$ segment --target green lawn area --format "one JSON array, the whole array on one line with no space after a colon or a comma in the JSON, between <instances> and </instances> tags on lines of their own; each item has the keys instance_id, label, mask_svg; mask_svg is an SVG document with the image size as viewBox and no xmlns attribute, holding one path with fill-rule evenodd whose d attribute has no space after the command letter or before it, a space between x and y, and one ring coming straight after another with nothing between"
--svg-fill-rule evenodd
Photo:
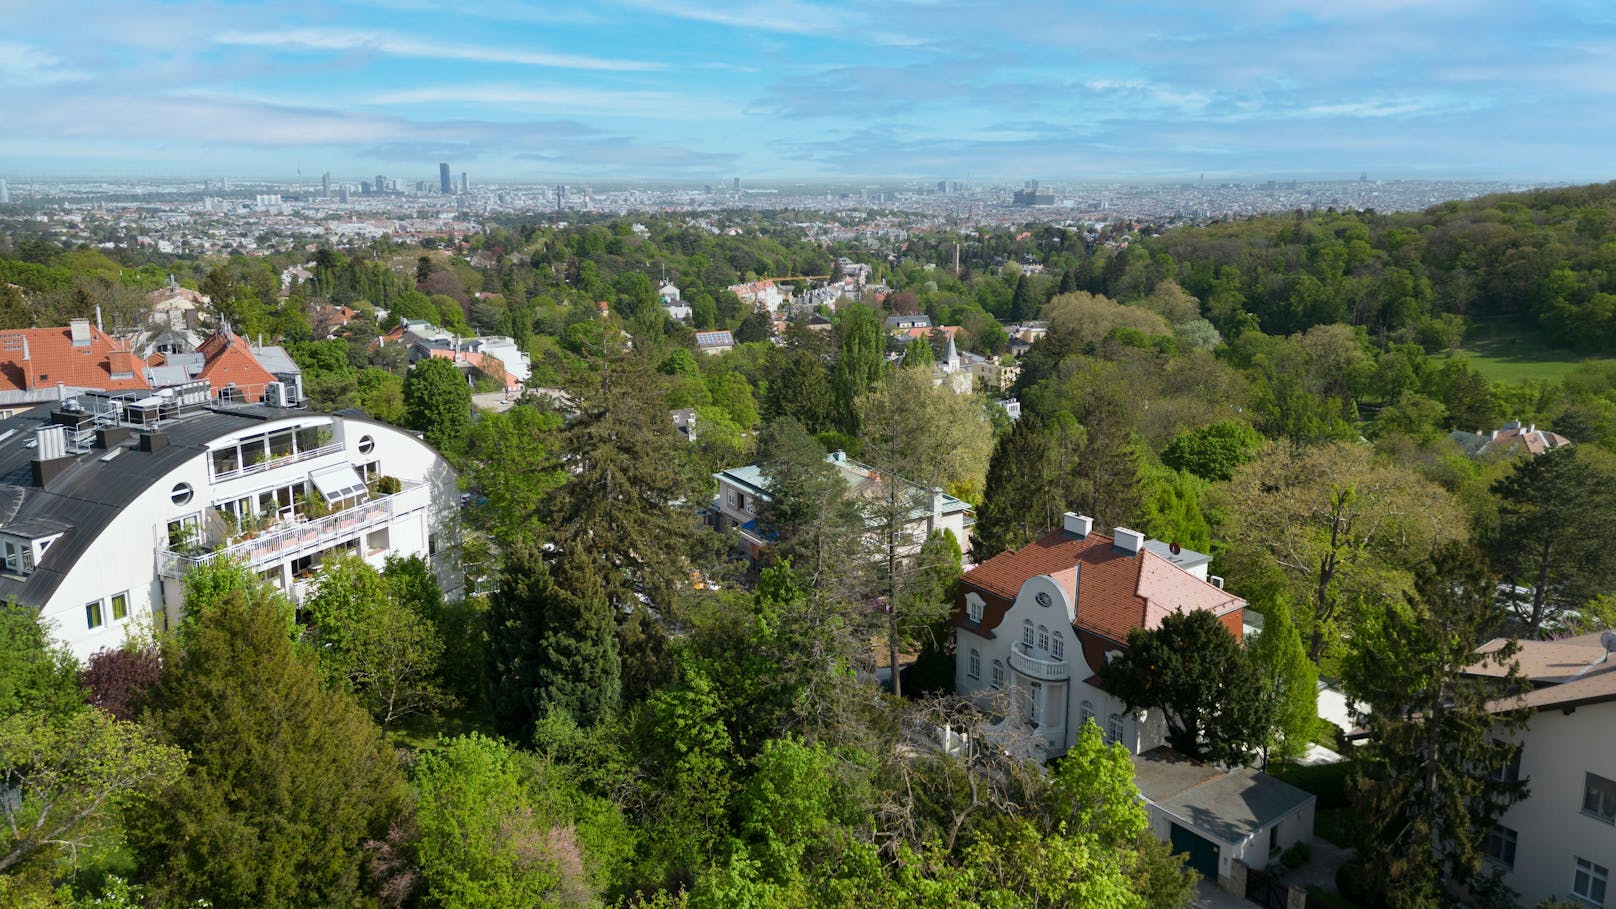
<instances>
[{"instance_id":1,"label":"green lawn area","mask_svg":"<svg viewBox=\"0 0 1616 909\"><path fill-rule=\"evenodd\" d=\"M412 748L418 750L435 748L440 735L448 737L477 732L490 736L495 734L480 709L462 707L456 710L445 712L435 717L417 716L408 717L385 730L389 741L395 746Z\"/></svg>"},{"instance_id":2,"label":"green lawn area","mask_svg":"<svg viewBox=\"0 0 1616 909\"><path fill-rule=\"evenodd\" d=\"M1477 370L1491 381L1511 383L1532 380L1556 382L1590 358L1551 343L1539 333L1527 329L1497 324L1478 323L1467 334L1463 347L1454 352L1467 356Z\"/></svg>"}]
</instances>

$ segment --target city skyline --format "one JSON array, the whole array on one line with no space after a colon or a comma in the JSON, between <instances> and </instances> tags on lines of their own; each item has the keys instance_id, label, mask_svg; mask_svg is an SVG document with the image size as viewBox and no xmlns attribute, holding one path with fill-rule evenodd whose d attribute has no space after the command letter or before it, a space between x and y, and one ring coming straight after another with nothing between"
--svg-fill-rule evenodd
<instances>
[{"instance_id":1,"label":"city skyline","mask_svg":"<svg viewBox=\"0 0 1616 909\"><path fill-rule=\"evenodd\" d=\"M675 0L616 0L556 11L514 2L451 10L418 0L375 0L322 6L137 3L64 17L56 9L16 4L0 52L0 98L10 127L0 139L0 170L16 185L28 177L322 174L350 183L380 171L426 180L440 161L488 180L819 181L853 177L982 180L1227 179L1255 175L1323 178L1605 180L1616 119L1616 16L1594 3L1520 4L1378 0L1324 13L1292 0L1264 0L1241 9L1188 5L1086 10L1049 2L993 4L947 0L831 3L765 0L720 8Z\"/></svg>"}]
</instances>

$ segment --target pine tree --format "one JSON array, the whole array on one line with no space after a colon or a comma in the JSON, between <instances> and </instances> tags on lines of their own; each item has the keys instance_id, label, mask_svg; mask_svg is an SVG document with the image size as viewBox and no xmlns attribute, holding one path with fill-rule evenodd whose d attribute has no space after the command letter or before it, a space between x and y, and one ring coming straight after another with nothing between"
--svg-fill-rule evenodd
<instances>
[{"instance_id":1,"label":"pine tree","mask_svg":"<svg viewBox=\"0 0 1616 909\"><path fill-rule=\"evenodd\" d=\"M1480 874L1485 836L1505 810L1528 793L1526 783L1499 772L1519 758L1520 745L1507 743L1528 718L1525 711L1496 709L1500 693L1528 689L1515 657L1518 648L1513 642L1478 659L1474 648L1496 628L1502 609L1496 602L1497 581L1485 573L1472 553L1461 544L1443 547L1419 573L1414 592L1381 604L1357 624L1351 653L1343 660L1342 679L1355 707L1353 719L1367 732L1367 742L1353 750L1349 792L1365 825L1358 852L1372 880L1382 882L1389 904L1400 909L1432 909L1453 904L1447 887L1467 884ZM1496 678L1477 677L1478 670L1502 675Z\"/></svg>"},{"instance_id":2,"label":"pine tree","mask_svg":"<svg viewBox=\"0 0 1616 909\"><path fill-rule=\"evenodd\" d=\"M484 653L486 692L496 730L502 735L517 741L527 741L539 715L535 701L538 675L539 642L543 633L543 617L536 604L551 601L558 596L553 579L536 546L523 542L509 547L502 563L497 585L489 597L488 610L484 618L488 640Z\"/></svg>"},{"instance_id":3,"label":"pine tree","mask_svg":"<svg viewBox=\"0 0 1616 909\"><path fill-rule=\"evenodd\" d=\"M788 416L796 420L812 434L833 428L836 424L836 406L827 369L813 349L805 347L771 349L768 359L769 379L763 403L763 415L768 421Z\"/></svg>"},{"instance_id":4,"label":"pine tree","mask_svg":"<svg viewBox=\"0 0 1616 909\"><path fill-rule=\"evenodd\" d=\"M1097 527L1108 528L1125 526L1136 519L1142 509L1139 488L1139 456L1135 445L1132 421L1123 403L1111 394L1096 393L1089 405L1083 424L1085 430L1070 480L1077 510L1093 517Z\"/></svg>"},{"instance_id":5,"label":"pine tree","mask_svg":"<svg viewBox=\"0 0 1616 909\"><path fill-rule=\"evenodd\" d=\"M1011 310L1011 320L1018 323L1033 319L1037 314L1037 305L1032 280L1024 272L1018 279L1012 295Z\"/></svg>"},{"instance_id":6,"label":"pine tree","mask_svg":"<svg viewBox=\"0 0 1616 909\"><path fill-rule=\"evenodd\" d=\"M1535 635L1616 583L1616 558L1607 542L1608 529L1616 522L1616 481L1608 471L1600 469L1586 453L1574 447L1558 449L1520 460L1512 471L1494 484L1493 491L1499 498L1499 528L1492 554L1511 584L1531 588L1530 601L1514 606L1519 619Z\"/></svg>"},{"instance_id":7,"label":"pine tree","mask_svg":"<svg viewBox=\"0 0 1616 909\"><path fill-rule=\"evenodd\" d=\"M235 592L212 606L187 633L184 651L171 647L149 721L167 743L186 749L192 759L182 780L152 804L141 807L126 825L130 846L158 905L177 905L204 898L217 908L355 905L361 898L361 842L382 834L401 806L404 786L395 755L372 720L348 693L325 688L313 654L295 645L287 633L286 608L260 591L250 594Z\"/></svg>"},{"instance_id":8,"label":"pine tree","mask_svg":"<svg viewBox=\"0 0 1616 909\"><path fill-rule=\"evenodd\" d=\"M1053 483L1053 458L1043 421L1031 413L1023 416L997 443L989 465L982 505L978 510L974 534L973 554L979 562L1002 552L1019 548L1055 526L1060 504Z\"/></svg>"},{"instance_id":9,"label":"pine tree","mask_svg":"<svg viewBox=\"0 0 1616 909\"><path fill-rule=\"evenodd\" d=\"M541 611L539 647L534 684L537 692L535 703L540 715L555 709L566 710L582 728L589 728L613 715L619 706L621 675L615 625L595 567L587 557L575 551L566 553L559 566L552 601L536 604Z\"/></svg>"},{"instance_id":10,"label":"pine tree","mask_svg":"<svg viewBox=\"0 0 1616 909\"><path fill-rule=\"evenodd\" d=\"M824 448L795 420L785 416L768 424L759 437L759 467L768 479L769 499L761 504L758 514L759 529L770 542L770 561L790 563L793 571L802 576L813 600L855 598L858 569L857 543L863 520L840 471L826 460Z\"/></svg>"}]
</instances>

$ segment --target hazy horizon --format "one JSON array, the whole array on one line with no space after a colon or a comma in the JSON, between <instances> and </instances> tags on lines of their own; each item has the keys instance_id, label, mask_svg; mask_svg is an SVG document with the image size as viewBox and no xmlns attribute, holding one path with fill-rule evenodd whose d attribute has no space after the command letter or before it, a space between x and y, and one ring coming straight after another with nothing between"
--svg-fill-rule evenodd
<instances>
[{"instance_id":1,"label":"hazy horizon","mask_svg":"<svg viewBox=\"0 0 1616 909\"><path fill-rule=\"evenodd\" d=\"M235 179L356 181L381 173L402 182L436 179L438 161L483 181L689 184L918 181L1094 183L1354 179L1590 183L1609 179L1609 151L1616 132L1616 16L1600 4L1374 0L1325 11L1295 0L1083 10L1058 2L989 3L972 0L768 0L716 6L680 0L612 0L564 10L496 0L473 9L441 8L423 0L367 0L310 5L133 1L110 8L11 3L0 52L0 98L9 128L0 140L0 179Z\"/></svg>"}]
</instances>

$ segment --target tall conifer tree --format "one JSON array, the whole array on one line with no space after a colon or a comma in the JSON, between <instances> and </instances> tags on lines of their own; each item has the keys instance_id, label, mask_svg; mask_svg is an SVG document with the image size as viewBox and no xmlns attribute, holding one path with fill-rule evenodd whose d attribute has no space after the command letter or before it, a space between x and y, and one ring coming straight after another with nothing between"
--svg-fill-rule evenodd
<instances>
[{"instance_id":1,"label":"tall conifer tree","mask_svg":"<svg viewBox=\"0 0 1616 909\"><path fill-rule=\"evenodd\" d=\"M1002 552L1018 548L1055 526L1060 502L1054 483L1050 441L1041 419L1030 413L1025 415L998 441L989 465L982 505L977 511L973 555L979 562Z\"/></svg>"}]
</instances>

